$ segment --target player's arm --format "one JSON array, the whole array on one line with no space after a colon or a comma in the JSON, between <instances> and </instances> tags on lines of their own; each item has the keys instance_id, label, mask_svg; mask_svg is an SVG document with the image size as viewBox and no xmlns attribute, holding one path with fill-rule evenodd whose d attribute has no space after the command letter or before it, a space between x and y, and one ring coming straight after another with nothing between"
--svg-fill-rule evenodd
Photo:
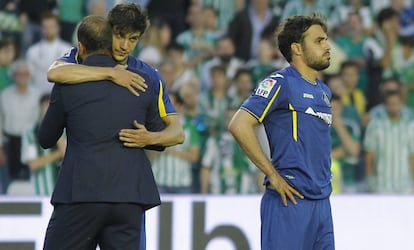
<instances>
[{"instance_id":1,"label":"player's arm","mask_svg":"<svg viewBox=\"0 0 414 250\"><path fill-rule=\"evenodd\" d=\"M259 123L256 118L244 109L239 109L233 117L229 124L228 128L231 133L249 158L268 178L272 187L280 194L284 205L287 206L287 199L289 199L292 203L297 204L294 195L300 198L304 198L301 194L287 183L280 175L273 166L271 162L265 154L261 147L254 128Z\"/></svg>"},{"instance_id":2,"label":"player's arm","mask_svg":"<svg viewBox=\"0 0 414 250\"><path fill-rule=\"evenodd\" d=\"M123 142L125 147L139 147L141 148L150 145L156 145L168 147L173 145L180 144L184 142L184 132L178 115L172 114L173 115L168 115L162 118L165 124L165 129L158 131L148 131L144 125L134 121L134 125L135 129L122 129L119 134L119 139Z\"/></svg>"},{"instance_id":3,"label":"player's arm","mask_svg":"<svg viewBox=\"0 0 414 250\"><path fill-rule=\"evenodd\" d=\"M156 133L153 140L151 144L157 145L170 146L183 143L185 138L183 128L178 115L176 114L172 114L166 116L162 118L166 126L164 130L158 132L154 132Z\"/></svg>"},{"instance_id":4,"label":"player's arm","mask_svg":"<svg viewBox=\"0 0 414 250\"><path fill-rule=\"evenodd\" d=\"M145 92L147 85L144 79L137 74L127 70L126 66L120 65L113 67L105 67L89 66L67 62L62 60L57 60L48 68L48 81L57 83L74 84L103 80L110 80L123 87L127 88L132 93L137 96L140 96L137 90Z\"/></svg>"}]
</instances>

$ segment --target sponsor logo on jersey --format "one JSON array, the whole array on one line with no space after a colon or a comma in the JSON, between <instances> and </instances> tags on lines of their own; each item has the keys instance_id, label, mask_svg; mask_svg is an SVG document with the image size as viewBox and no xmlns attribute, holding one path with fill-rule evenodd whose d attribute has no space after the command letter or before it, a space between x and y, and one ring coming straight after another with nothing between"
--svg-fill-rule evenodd
<instances>
[{"instance_id":1,"label":"sponsor logo on jersey","mask_svg":"<svg viewBox=\"0 0 414 250\"><path fill-rule=\"evenodd\" d=\"M310 107L308 107L305 112L307 114L309 114L317 117L321 119L330 126L332 123L332 114L325 113L321 112L316 112Z\"/></svg>"},{"instance_id":2,"label":"sponsor logo on jersey","mask_svg":"<svg viewBox=\"0 0 414 250\"><path fill-rule=\"evenodd\" d=\"M331 107L330 101L328 95L324 92L323 91L323 96L322 97L324 101L327 105L329 107Z\"/></svg>"},{"instance_id":3,"label":"sponsor logo on jersey","mask_svg":"<svg viewBox=\"0 0 414 250\"><path fill-rule=\"evenodd\" d=\"M315 99L313 98L315 97L311 94L307 93L303 93L303 98Z\"/></svg>"},{"instance_id":4,"label":"sponsor logo on jersey","mask_svg":"<svg viewBox=\"0 0 414 250\"><path fill-rule=\"evenodd\" d=\"M270 78L266 78L260 83L255 93L257 95L267 98L269 95L272 89L276 83L277 81L273 79Z\"/></svg>"}]
</instances>

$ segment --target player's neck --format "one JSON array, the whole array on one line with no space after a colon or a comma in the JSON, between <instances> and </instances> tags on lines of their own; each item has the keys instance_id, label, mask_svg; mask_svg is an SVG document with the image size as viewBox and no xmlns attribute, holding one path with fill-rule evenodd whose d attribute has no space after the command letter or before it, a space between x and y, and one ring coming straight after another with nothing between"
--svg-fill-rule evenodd
<instances>
[{"instance_id":1,"label":"player's neck","mask_svg":"<svg viewBox=\"0 0 414 250\"><path fill-rule=\"evenodd\" d=\"M292 63L292 66L299 72L303 79L310 83L311 84L316 85L316 81L318 74L319 73L315 70L306 66L307 65L296 64Z\"/></svg>"}]
</instances>

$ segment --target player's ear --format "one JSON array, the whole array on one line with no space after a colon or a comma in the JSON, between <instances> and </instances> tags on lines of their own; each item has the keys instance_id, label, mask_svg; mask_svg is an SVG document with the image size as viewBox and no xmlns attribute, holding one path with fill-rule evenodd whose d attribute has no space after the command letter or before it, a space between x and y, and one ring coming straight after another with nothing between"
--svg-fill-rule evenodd
<instances>
[{"instance_id":1,"label":"player's ear","mask_svg":"<svg viewBox=\"0 0 414 250\"><path fill-rule=\"evenodd\" d=\"M78 42L78 45L79 53L81 57L85 55L86 53L86 49L84 45L80 42Z\"/></svg>"},{"instance_id":2,"label":"player's ear","mask_svg":"<svg viewBox=\"0 0 414 250\"><path fill-rule=\"evenodd\" d=\"M291 47L292 55L301 55L302 53L302 48L300 43L297 43L295 42L291 44Z\"/></svg>"}]
</instances>

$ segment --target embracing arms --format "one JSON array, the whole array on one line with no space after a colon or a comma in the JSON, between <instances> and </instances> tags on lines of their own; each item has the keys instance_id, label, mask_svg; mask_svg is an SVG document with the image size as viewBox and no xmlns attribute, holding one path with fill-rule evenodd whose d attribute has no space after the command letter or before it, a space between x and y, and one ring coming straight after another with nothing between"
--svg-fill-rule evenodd
<instances>
[{"instance_id":1,"label":"embracing arms","mask_svg":"<svg viewBox=\"0 0 414 250\"><path fill-rule=\"evenodd\" d=\"M81 64L70 63L58 60L51 65L48 70L48 81L57 83L76 84L93 81L104 80L110 80L117 84L126 88L132 93L138 97L140 93L136 90L142 91L146 91L147 85L142 77L137 74L127 70L125 65L118 65L114 67L101 67L81 65Z\"/></svg>"}]
</instances>

